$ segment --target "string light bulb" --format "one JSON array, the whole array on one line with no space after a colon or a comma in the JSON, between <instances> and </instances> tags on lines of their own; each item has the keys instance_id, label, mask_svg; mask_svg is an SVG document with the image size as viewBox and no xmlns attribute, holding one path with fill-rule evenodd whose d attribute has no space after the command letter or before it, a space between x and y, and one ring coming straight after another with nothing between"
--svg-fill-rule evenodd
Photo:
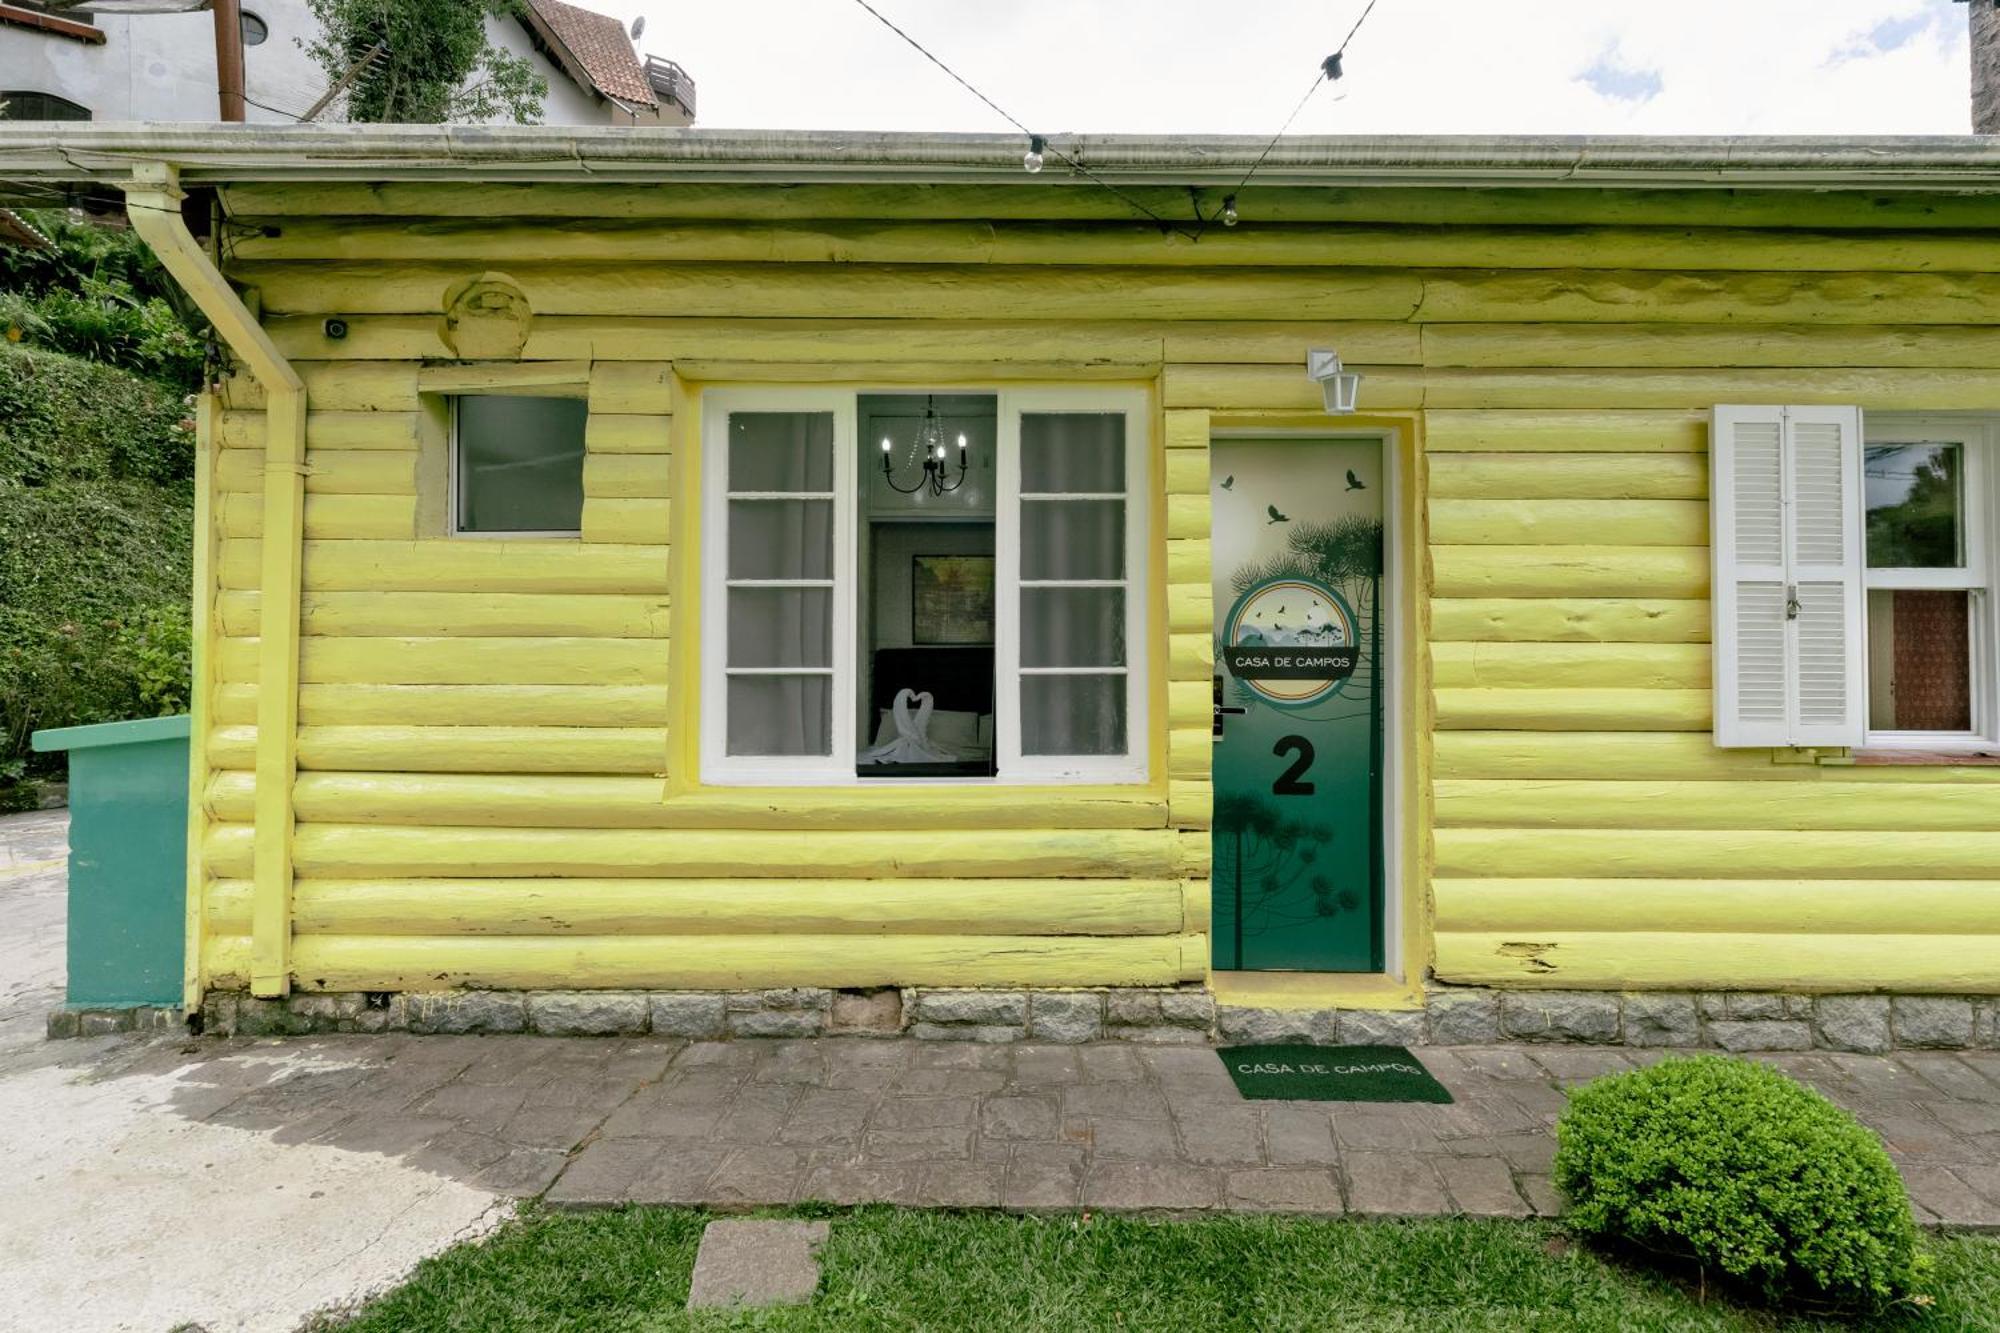
<instances>
[{"instance_id":1,"label":"string light bulb","mask_svg":"<svg viewBox=\"0 0 2000 1333\"><path fill-rule=\"evenodd\" d=\"M1226 227L1233 227L1238 224L1239 216L1236 207L1236 196L1232 194L1224 198L1220 216L1223 223Z\"/></svg>"},{"instance_id":2,"label":"string light bulb","mask_svg":"<svg viewBox=\"0 0 2000 1333\"><path fill-rule=\"evenodd\" d=\"M1029 149L1024 155L1022 161L1025 171L1031 174L1039 173L1043 169L1046 140L1040 135L1031 135Z\"/></svg>"}]
</instances>

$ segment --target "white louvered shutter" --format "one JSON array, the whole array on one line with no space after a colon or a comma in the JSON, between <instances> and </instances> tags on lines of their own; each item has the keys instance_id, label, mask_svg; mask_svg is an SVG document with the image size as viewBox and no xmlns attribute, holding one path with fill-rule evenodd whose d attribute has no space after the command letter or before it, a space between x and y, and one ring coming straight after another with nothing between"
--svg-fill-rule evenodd
<instances>
[{"instance_id":1,"label":"white louvered shutter","mask_svg":"<svg viewBox=\"0 0 2000 1333\"><path fill-rule=\"evenodd\" d=\"M1847 407L1718 406L1713 413L1711 439L1715 740L1721 746L1844 746L1862 741L1862 545L1859 410Z\"/></svg>"}]
</instances>

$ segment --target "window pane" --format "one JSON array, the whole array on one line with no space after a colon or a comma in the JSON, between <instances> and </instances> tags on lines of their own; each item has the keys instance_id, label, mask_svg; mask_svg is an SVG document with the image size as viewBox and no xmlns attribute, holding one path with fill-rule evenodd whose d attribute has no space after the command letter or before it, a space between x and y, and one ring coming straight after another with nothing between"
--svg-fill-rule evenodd
<instances>
[{"instance_id":1,"label":"window pane","mask_svg":"<svg viewBox=\"0 0 2000 1333\"><path fill-rule=\"evenodd\" d=\"M833 414L826 412L739 412L730 414L728 484L731 491L831 491L833 487Z\"/></svg>"},{"instance_id":2,"label":"window pane","mask_svg":"<svg viewBox=\"0 0 2000 1333\"><path fill-rule=\"evenodd\" d=\"M1021 492L1026 493L1124 493L1124 414L1090 413L1024 413L1021 419Z\"/></svg>"},{"instance_id":3,"label":"window pane","mask_svg":"<svg viewBox=\"0 0 2000 1333\"><path fill-rule=\"evenodd\" d=\"M1971 696L1970 595L1962 590L1875 589L1867 594L1867 623L1869 662L1869 727L1879 730L1960 732L1972 730Z\"/></svg>"},{"instance_id":4,"label":"window pane","mask_svg":"<svg viewBox=\"0 0 2000 1333\"><path fill-rule=\"evenodd\" d=\"M490 395L457 398L458 530L466 532L575 532L581 528L584 433L587 405L583 399Z\"/></svg>"},{"instance_id":5,"label":"window pane","mask_svg":"<svg viewBox=\"0 0 2000 1333\"><path fill-rule=\"evenodd\" d=\"M1867 510L1867 563L1874 568L1956 568L1964 564L1962 534L1962 448L1952 443L1921 443L1870 447L1865 450L1864 478Z\"/></svg>"},{"instance_id":6,"label":"window pane","mask_svg":"<svg viewBox=\"0 0 2000 1333\"><path fill-rule=\"evenodd\" d=\"M831 679L825 676L741 676L728 678L728 706L727 753L734 756L777 755L826 755L831 753Z\"/></svg>"},{"instance_id":7,"label":"window pane","mask_svg":"<svg viewBox=\"0 0 2000 1333\"><path fill-rule=\"evenodd\" d=\"M1022 578L1032 580L1120 579L1124 577L1124 501L1022 501L1021 512Z\"/></svg>"},{"instance_id":8,"label":"window pane","mask_svg":"<svg viewBox=\"0 0 2000 1333\"><path fill-rule=\"evenodd\" d=\"M1025 588L1021 594L1021 666L1030 667L1121 666L1125 664L1124 590L1115 588Z\"/></svg>"},{"instance_id":9,"label":"window pane","mask_svg":"<svg viewBox=\"0 0 2000 1333\"><path fill-rule=\"evenodd\" d=\"M832 590L827 588L731 588L728 592L728 666L733 667L826 667L831 665Z\"/></svg>"},{"instance_id":10,"label":"window pane","mask_svg":"<svg viewBox=\"0 0 2000 1333\"><path fill-rule=\"evenodd\" d=\"M1024 755L1117 755L1126 752L1126 678L1122 676L1070 675L1024 676L1021 680L1021 742Z\"/></svg>"},{"instance_id":11,"label":"window pane","mask_svg":"<svg viewBox=\"0 0 2000 1333\"><path fill-rule=\"evenodd\" d=\"M729 501L728 577L735 579L832 578L833 553L833 502L820 500Z\"/></svg>"}]
</instances>

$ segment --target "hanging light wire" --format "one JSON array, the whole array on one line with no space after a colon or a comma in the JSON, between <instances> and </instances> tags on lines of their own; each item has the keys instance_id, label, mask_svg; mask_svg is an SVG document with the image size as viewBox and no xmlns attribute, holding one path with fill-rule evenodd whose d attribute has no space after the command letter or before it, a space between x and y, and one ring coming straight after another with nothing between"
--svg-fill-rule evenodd
<instances>
[{"instance_id":1,"label":"hanging light wire","mask_svg":"<svg viewBox=\"0 0 2000 1333\"><path fill-rule=\"evenodd\" d=\"M1243 176L1224 198L1221 208L1202 218L1192 238L1196 242L1217 218L1222 218L1228 227L1236 224L1236 198L1250 181L1323 83L1341 77L1341 61L1347 48L1375 8L1377 0L1369 0L1336 51L1323 61L1313 80L1281 127L1271 138Z\"/></svg>"},{"instance_id":2,"label":"hanging light wire","mask_svg":"<svg viewBox=\"0 0 2000 1333\"><path fill-rule=\"evenodd\" d=\"M1102 187L1166 231L1192 241L1199 236L1172 222L1085 166L1080 160L1066 152L1042 135L1037 134L958 73L866 0L854 0L860 7L1024 135L1029 136L1032 145L1039 143L1041 152L1051 155L1074 171Z\"/></svg>"}]
</instances>

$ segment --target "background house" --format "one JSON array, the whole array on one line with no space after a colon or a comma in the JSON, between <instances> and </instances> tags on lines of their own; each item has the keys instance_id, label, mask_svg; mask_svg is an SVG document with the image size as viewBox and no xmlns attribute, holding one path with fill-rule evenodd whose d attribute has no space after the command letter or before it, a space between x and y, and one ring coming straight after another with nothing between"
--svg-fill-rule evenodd
<instances>
[{"instance_id":1,"label":"background house","mask_svg":"<svg viewBox=\"0 0 2000 1333\"><path fill-rule=\"evenodd\" d=\"M218 120L216 60L211 12L112 14L30 0L0 7L0 119L191 122ZM618 19L558 0L528 0L518 17L488 17L488 39L496 46L530 60L548 85L542 121L555 125L687 125L695 118L694 82L673 61L642 55ZM332 82L306 50L318 33L305 0L250 0L243 13L246 121L288 123L305 116ZM343 120L338 101L317 119Z\"/></svg>"}]
</instances>

